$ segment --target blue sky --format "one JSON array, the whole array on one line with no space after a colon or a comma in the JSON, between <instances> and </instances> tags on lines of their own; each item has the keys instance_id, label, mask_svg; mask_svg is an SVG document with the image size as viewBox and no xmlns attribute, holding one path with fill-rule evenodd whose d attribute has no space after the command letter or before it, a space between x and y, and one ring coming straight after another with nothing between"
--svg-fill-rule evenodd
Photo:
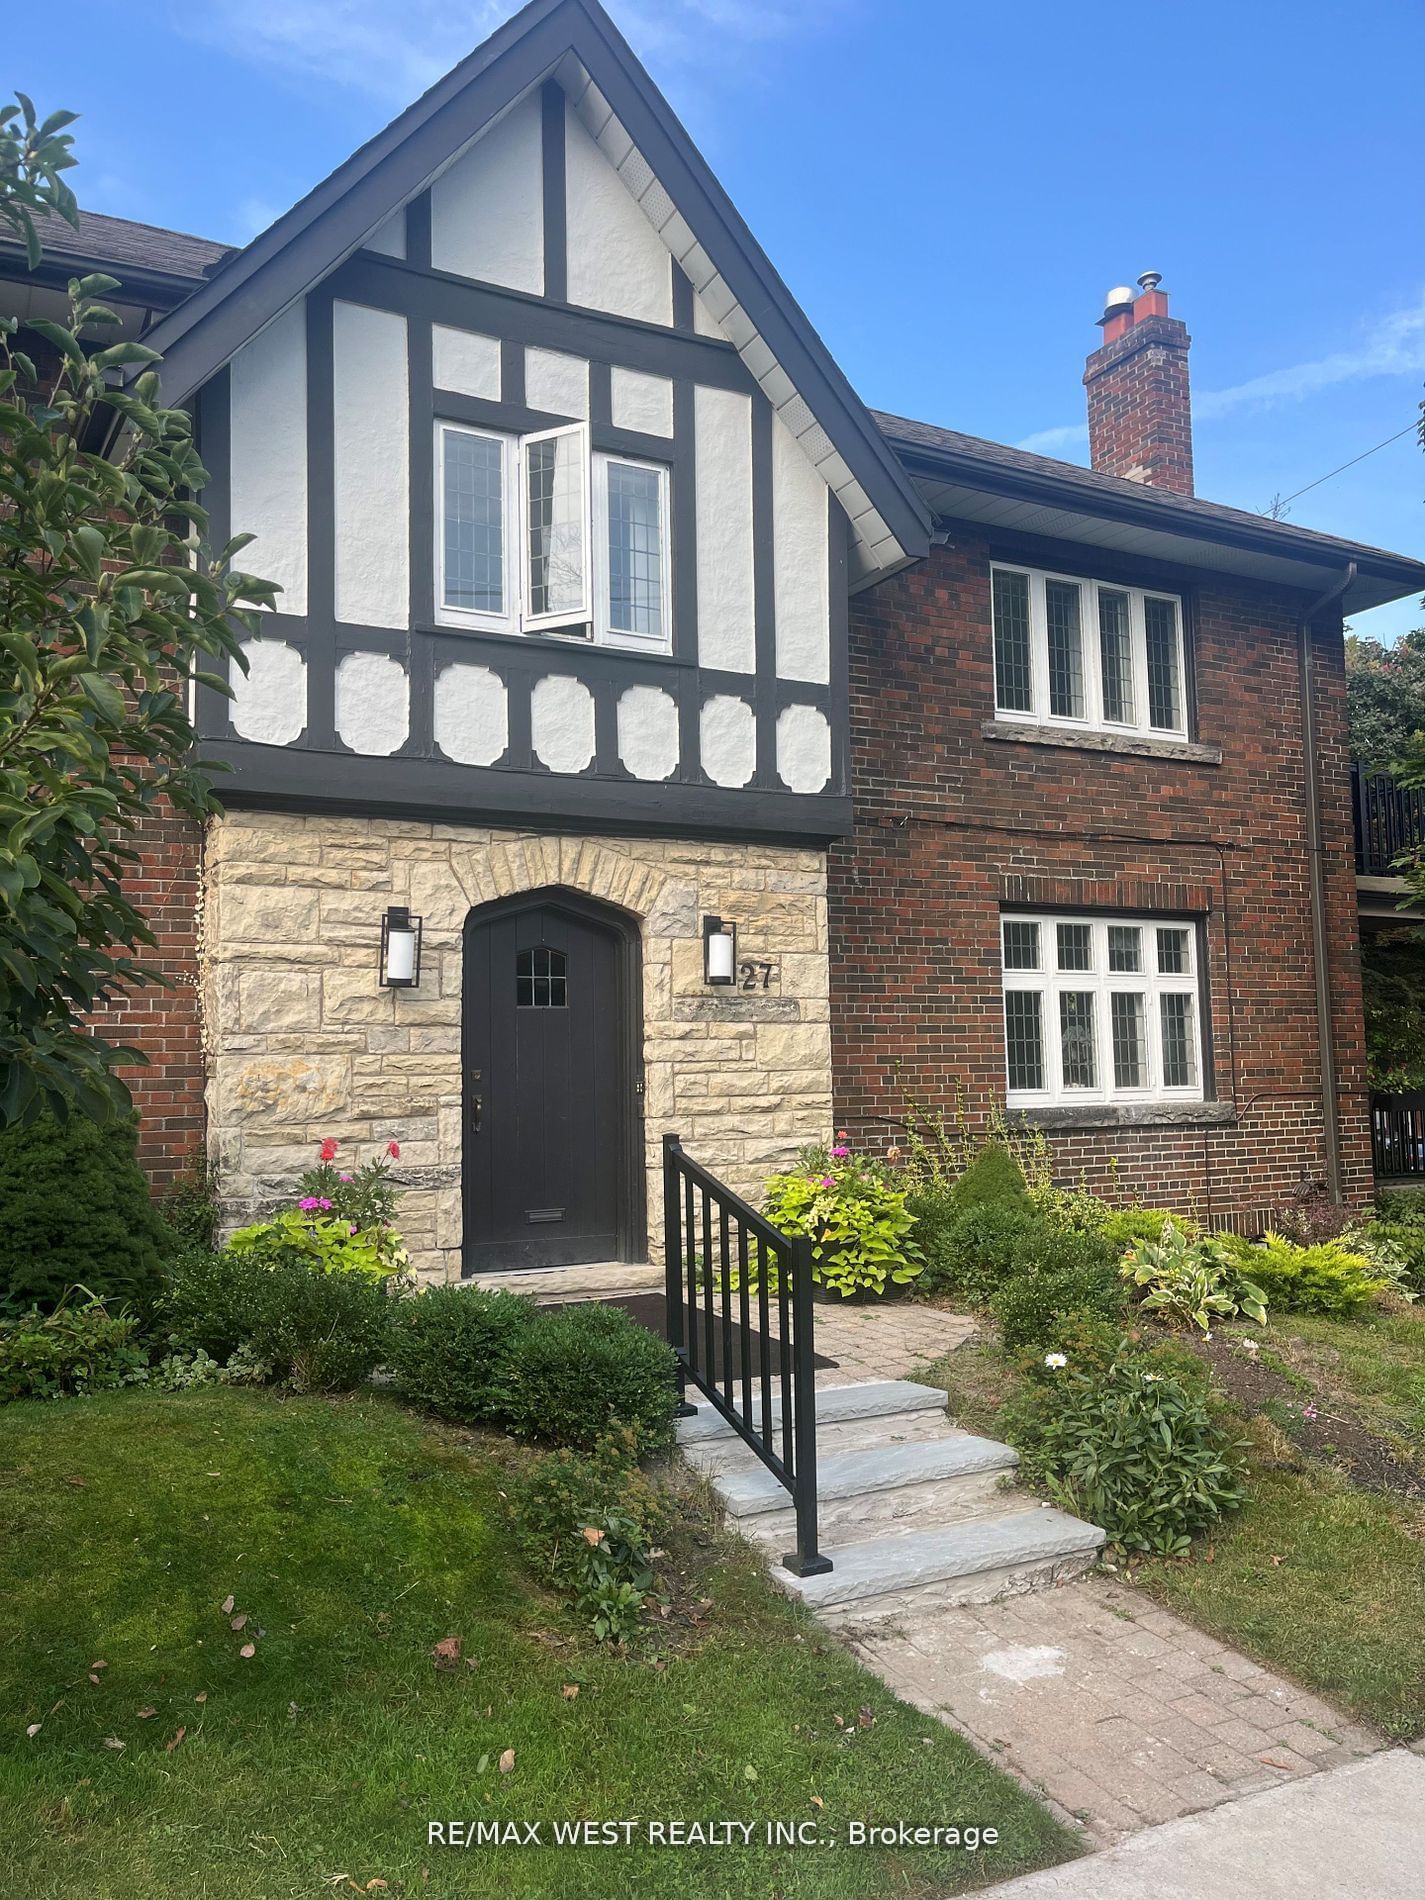
<instances>
[{"instance_id":1,"label":"blue sky","mask_svg":"<svg viewBox=\"0 0 1425 1900\"><path fill-rule=\"evenodd\" d=\"M1416 0L1196 0L1187 8L1038 0L975 7L942 0L612 0L611 10L863 397L875 406L1085 461L1081 372L1107 288L1155 268L1193 334L1198 493L1248 509L1262 509L1410 424L1425 388L1425 232L1418 85L1425 62L1425 11ZM116 35L110 1L77 0L59 31L11 46L12 77L42 105L80 110L78 191L85 206L237 242L253 236L514 9L484 0L135 0ZM1410 434L1290 504L1291 521L1425 555L1425 460ZM1425 619L1416 598L1359 618L1358 630L1388 637Z\"/></svg>"}]
</instances>

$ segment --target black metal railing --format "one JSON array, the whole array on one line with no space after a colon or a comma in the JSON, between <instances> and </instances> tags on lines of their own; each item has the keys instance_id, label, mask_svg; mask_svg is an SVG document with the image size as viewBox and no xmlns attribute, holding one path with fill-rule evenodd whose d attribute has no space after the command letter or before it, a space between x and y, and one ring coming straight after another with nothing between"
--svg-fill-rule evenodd
<instances>
[{"instance_id":1,"label":"black metal railing","mask_svg":"<svg viewBox=\"0 0 1425 1900\"><path fill-rule=\"evenodd\" d=\"M1425 1094L1390 1096L1376 1094L1371 1097L1371 1129L1374 1173L1378 1177L1414 1178L1425 1179Z\"/></svg>"},{"instance_id":2,"label":"black metal railing","mask_svg":"<svg viewBox=\"0 0 1425 1900\"><path fill-rule=\"evenodd\" d=\"M812 1241L785 1236L684 1152L678 1135L665 1134L663 1144L667 1334L677 1359L680 1402L686 1412L686 1382L690 1380L789 1492L795 1509L796 1545L781 1561L793 1574L807 1577L833 1568L817 1546L817 1515Z\"/></svg>"},{"instance_id":3,"label":"black metal railing","mask_svg":"<svg viewBox=\"0 0 1425 1900\"><path fill-rule=\"evenodd\" d=\"M1368 875L1390 875L1396 871L1399 855L1425 843L1425 792L1403 788L1386 773L1369 773L1358 763L1352 763L1352 800L1357 873Z\"/></svg>"}]
</instances>

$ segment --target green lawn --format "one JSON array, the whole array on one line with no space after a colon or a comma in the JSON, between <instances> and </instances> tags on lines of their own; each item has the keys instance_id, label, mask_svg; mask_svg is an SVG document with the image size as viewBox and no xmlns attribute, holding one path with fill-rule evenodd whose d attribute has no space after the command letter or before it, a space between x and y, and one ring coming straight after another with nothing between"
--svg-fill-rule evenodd
<instances>
[{"instance_id":1,"label":"green lawn","mask_svg":"<svg viewBox=\"0 0 1425 1900\"><path fill-rule=\"evenodd\" d=\"M1363 1421L1377 1431L1402 1438L1418 1457L1425 1451L1425 1310L1414 1307L1399 1313L1373 1311L1349 1321L1302 1315L1273 1316L1269 1337L1288 1365L1318 1386L1344 1394Z\"/></svg>"},{"instance_id":2,"label":"green lawn","mask_svg":"<svg viewBox=\"0 0 1425 1900\"><path fill-rule=\"evenodd\" d=\"M559 1606L535 1588L511 1551L500 1497L501 1459L369 1395L339 1403L224 1390L167 1396L140 1393L0 1411L0 1846L5 1890L36 1900L288 1899L386 1883L390 1895L725 1896L889 1896L955 1892L1065 1857L1074 1846L1040 1808L954 1734L903 1705L775 1594L737 1550L704 1551L695 1585L709 1601L701 1620L628 1659L596 1648ZM849 1848L446 1848L426 1844L430 1822L575 1820L815 1821L833 1838L853 1820L997 1827L1002 1845L981 1852ZM451 1635L463 1643L458 1667L438 1673L431 1647Z\"/></svg>"}]
</instances>

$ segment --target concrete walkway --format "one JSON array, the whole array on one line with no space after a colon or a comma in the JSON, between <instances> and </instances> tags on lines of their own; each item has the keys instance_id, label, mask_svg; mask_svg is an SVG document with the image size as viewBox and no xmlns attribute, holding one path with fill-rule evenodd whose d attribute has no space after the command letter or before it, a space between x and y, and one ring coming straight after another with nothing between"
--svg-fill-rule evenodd
<instances>
[{"instance_id":1,"label":"concrete walkway","mask_svg":"<svg viewBox=\"0 0 1425 1900\"><path fill-rule=\"evenodd\" d=\"M856 1652L905 1700L954 1726L1101 1846L1133 1833L1376 1753L1382 1745L1374 1732L1348 1721L1318 1698L1233 1651L1127 1586L1096 1576L982 1605L960 1605L851 1633Z\"/></svg>"},{"instance_id":2,"label":"concrete walkway","mask_svg":"<svg viewBox=\"0 0 1425 1900\"><path fill-rule=\"evenodd\" d=\"M1399 1748L1139 1833L1112 1849L988 1889L995 1900L1419 1900L1425 1889L1425 1759Z\"/></svg>"}]
</instances>

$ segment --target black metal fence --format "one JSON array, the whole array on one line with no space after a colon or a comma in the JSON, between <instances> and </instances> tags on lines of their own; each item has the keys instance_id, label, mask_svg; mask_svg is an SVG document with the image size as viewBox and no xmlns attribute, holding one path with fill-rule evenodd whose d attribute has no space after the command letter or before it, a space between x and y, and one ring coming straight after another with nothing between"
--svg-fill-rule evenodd
<instances>
[{"instance_id":1,"label":"black metal fence","mask_svg":"<svg viewBox=\"0 0 1425 1900\"><path fill-rule=\"evenodd\" d=\"M1425 1093L1402 1096L1373 1095L1371 1099L1371 1126L1374 1173L1377 1177L1416 1178L1425 1180Z\"/></svg>"},{"instance_id":2,"label":"black metal fence","mask_svg":"<svg viewBox=\"0 0 1425 1900\"><path fill-rule=\"evenodd\" d=\"M831 1570L831 1561L818 1551L817 1519L812 1241L784 1235L686 1154L677 1135L665 1134L663 1143L667 1332L678 1361L680 1400L690 1379L790 1493L796 1515L796 1548L781 1560L794 1575L805 1576Z\"/></svg>"},{"instance_id":3,"label":"black metal fence","mask_svg":"<svg viewBox=\"0 0 1425 1900\"><path fill-rule=\"evenodd\" d=\"M1352 798L1357 872L1367 875L1392 875L1399 855L1425 842L1425 791L1403 789L1386 773L1367 773L1358 762L1352 765Z\"/></svg>"}]
</instances>

